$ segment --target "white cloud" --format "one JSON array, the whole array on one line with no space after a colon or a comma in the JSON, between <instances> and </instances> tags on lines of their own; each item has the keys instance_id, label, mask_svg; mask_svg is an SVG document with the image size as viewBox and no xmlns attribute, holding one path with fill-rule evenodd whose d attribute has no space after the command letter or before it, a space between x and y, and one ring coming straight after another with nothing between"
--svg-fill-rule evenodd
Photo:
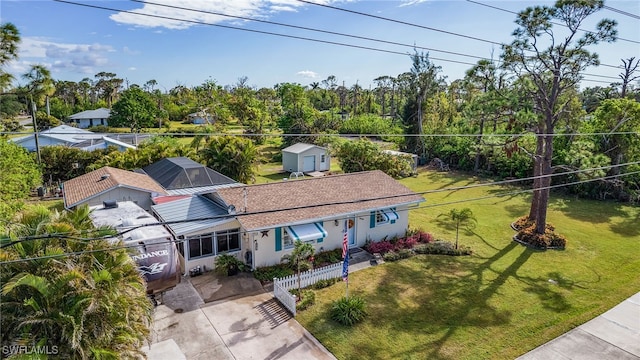
<instances>
[{"instance_id":1,"label":"white cloud","mask_svg":"<svg viewBox=\"0 0 640 360\"><path fill-rule=\"evenodd\" d=\"M309 70L304 70L296 73L296 75L303 77L308 78L314 79L319 77L319 76L316 72Z\"/></svg>"},{"instance_id":2,"label":"white cloud","mask_svg":"<svg viewBox=\"0 0 640 360\"><path fill-rule=\"evenodd\" d=\"M251 18L266 18L270 14L281 12L295 12L301 6L311 6L295 0L212 0L205 1L198 0L153 0L156 3L168 6L161 6L150 4L143 4L141 8L134 9L129 12L122 12L111 15L110 19L118 23L148 28L164 28L177 30L189 28L199 23L212 24L237 20L231 17L216 15L221 14ZM317 1L324 4L335 2L330 0ZM185 10L192 9L197 11Z\"/></svg>"},{"instance_id":3,"label":"white cloud","mask_svg":"<svg viewBox=\"0 0 640 360\"><path fill-rule=\"evenodd\" d=\"M415 5L426 2L430 1L432 0L404 0L399 6L399 7L403 7Z\"/></svg>"},{"instance_id":4,"label":"white cloud","mask_svg":"<svg viewBox=\"0 0 640 360\"><path fill-rule=\"evenodd\" d=\"M65 71L86 74L94 73L95 67L102 67L109 64L108 53L116 51L110 46L96 43L92 44L81 44L59 43L36 37L24 37L21 43L19 57L22 61L12 64L11 69L12 73L21 73L23 69L35 63L43 64L55 72Z\"/></svg>"},{"instance_id":5,"label":"white cloud","mask_svg":"<svg viewBox=\"0 0 640 360\"><path fill-rule=\"evenodd\" d=\"M135 67L129 67L128 70L132 71L136 71L138 69Z\"/></svg>"}]
</instances>

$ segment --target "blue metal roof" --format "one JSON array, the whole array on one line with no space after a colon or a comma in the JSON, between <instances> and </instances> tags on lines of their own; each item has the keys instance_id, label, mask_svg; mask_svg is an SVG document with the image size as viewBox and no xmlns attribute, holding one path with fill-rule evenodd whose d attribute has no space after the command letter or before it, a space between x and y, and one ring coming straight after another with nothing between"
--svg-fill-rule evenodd
<instances>
[{"instance_id":1,"label":"blue metal roof","mask_svg":"<svg viewBox=\"0 0 640 360\"><path fill-rule=\"evenodd\" d=\"M234 218L234 216L224 217L218 217L222 215L228 215L228 211L205 197L197 195L188 198L151 206L153 210L164 222L182 221L186 222L181 222L167 225L176 236L187 235L210 228ZM191 219L207 219L205 220L191 221L184 221Z\"/></svg>"}]
</instances>

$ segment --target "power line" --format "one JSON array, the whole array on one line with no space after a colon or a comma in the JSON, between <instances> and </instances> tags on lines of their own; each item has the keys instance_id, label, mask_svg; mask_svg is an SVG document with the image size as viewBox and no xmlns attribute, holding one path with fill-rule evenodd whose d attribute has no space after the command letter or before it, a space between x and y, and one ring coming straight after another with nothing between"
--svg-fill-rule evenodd
<instances>
[{"instance_id":1,"label":"power line","mask_svg":"<svg viewBox=\"0 0 640 360\"><path fill-rule=\"evenodd\" d=\"M331 31L301 26L282 23L247 17L227 14L217 12L195 9L172 5L155 3L154 2L139 0L132 0L130 1L141 3L182 10L233 18L286 27L321 33L346 37L357 39L370 41L399 46L414 48L460 56L492 61L495 61L484 57L457 52L420 46L413 44L407 44L368 37Z\"/></svg>"},{"instance_id":2,"label":"power line","mask_svg":"<svg viewBox=\"0 0 640 360\"><path fill-rule=\"evenodd\" d=\"M443 203L421 206L400 210L405 211L416 210L435 207L489 199L516 195L524 193L556 188L603 180L636 174L640 173L640 171L636 171L627 173L573 182L564 184L552 185L545 187L515 191L481 197L460 200ZM14 263L53 258L107 251L123 249L136 248L142 246L139 244L127 245L98 249L55 254L35 257L9 260L0 262L0 266ZM151 245L173 243L183 242L183 239L175 239L173 240L164 240L157 242L150 242L145 245ZM144 226L157 226L161 224L145 224ZM248 233L245 231L239 231L238 234L243 233ZM401 196L409 196L414 194L409 194Z\"/></svg>"},{"instance_id":3,"label":"power line","mask_svg":"<svg viewBox=\"0 0 640 360\"><path fill-rule=\"evenodd\" d=\"M489 133L477 134L455 134L449 133L435 134L408 134L386 133L365 133L361 134L355 133L340 134L332 133L253 133L239 133L241 134L220 132L214 133L190 132L150 132L140 133L140 135L161 136L202 136L206 137L221 136L250 137L260 136L269 137L321 137L325 136L332 137L348 138L361 137L411 137L434 138L461 137L523 137L527 136L540 137L562 137L593 136L635 135L640 135L640 131L626 131L624 132L608 132L586 133L577 133L573 132L567 133L539 134L531 132L525 133L516 133L512 134L504 133L493 134ZM30 135L35 134L32 132L0 132L0 135ZM121 135L124 133L94 133L98 135L106 136L111 135ZM54 132L58 135L68 134L77 134L69 132Z\"/></svg>"},{"instance_id":4,"label":"power line","mask_svg":"<svg viewBox=\"0 0 640 360\"><path fill-rule=\"evenodd\" d=\"M135 15L196 24L212 26L229 29L275 36L308 41L340 46L387 53L406 56L411 55L408 53L383 49L319 39L271 32L210 23L202 21L192 20L152 14L147 14L138 12L107 7L80 3L64 0L53 0L57 2L109 11L126 13ZM282 26L296 27L311 31L322 32L359 39L363 39L402 46L415 48L426 49L432 51L452 54L458 56L464 56L496 62L498 61L483 57L449 51L399 43L354 35L338 33L286 24L241 17L219 13L161 4L150 3L159 6L164 6L191 11L238 18L261 22L276 24ZM472 66L477 64L463 61L433 57L429 58L433 60ZM584 81L610 84L610 82L588 79L581 79ZM619 78L602 75L593 75L594 76L606 77L617 80ZM583 75L591 75L593 74L583 73ZM139 2L139 0L130 0L132 1ZM621 68L618 66L611 66L617 68ZM604 66L608 65L600 64Z\"/></svg>"},{"instance_id":5,"label":"power line","mask_svg":"<svg viewBox=\"0 0 640 360\"><path fill-rule=\"evenodd\" d=\"M170 225L204 221L225 219L246 216L268 214L283 211L299 210L319 207L360 203L379 200L399 198L416 195L426 195L440 192L465 190L480 187L505 185L520 182L531 181L536 179L551 178L557 176L565 176L610 169L632 165L639 165L640 161L604 166L586 169L580 169L559 173L555 173L537 176L484 183L415 192L408 194L381 196L371 198L343 201L336 201L328 203L309 205L305 205L283 209L248 212L241 212L234 214L225 214L191 219L168 221L163 221L133 226L123 231L101 237L87 238L83 240L94 240L107 239L122 235L140 228L162 225ZM81 240L83 238L65 236L63 232L53 234L35 235L23 237L11 242L0 245L0 248L5 248L26 241L39 240L60 237ZM616 175L612 177L621 176L622 175ZM530 191L533 189L527 189L526 191Z\"/></svg>"},{"instance_id":6,"label":"power line","mask_svg":"<svg viewBox=\"0 0 640 360\"><path fill-rule=\"evenodd\" d=\"M518 15L518 12L513 11L502 8L496 6L483 3L478 1L470 0L465 0L468 2L476 4L482 6L505 12L512 14ZM618 37L617 39L623 41L639 44L640 44L640 41L632 40ZM582 28L578 28L578 30L588 33L592 34L596 34L593 31L581 29ZM551 22L552 24L560 26L567 27L566 25L561 23L555 22ZM604 6L604 8L609 8L608 6ZM613 8L609 9L610 10Z\"/></svg>"},{"instance_id":7,"label":"power line","mask_svg":"<svg viewBox=\"0 0 640 360\"><path fill-rule=\"evenodd\" d=\"M307 4L319 6L331 9L359 15L378 19L382 20L401 24L444 33L451 35L465 38L489 43L502 46L507 46L507 44L502 43L480 38L439 29L429 27L417 24L389 18L347 9L333 6L325 4L317 3L311 1L305 0L295 0ZM605 64L599 64L606 67L621 68L623 66L617 66Z\"/></svg>"},{"instance_id":8,"label":"power line","mask_svg":"<svg viewBox=\"0 0 640 360\"><path fill-rule=\"evenodd\" d=\"M637 15L629 12L618 9L605 5L604 4L603 8L620 14L637 19L640 19L640 16Z\"/></svg>"},{"instance_id":9,"label":"power line","mask_svg":"<svg viewBox=\"0 0 640 360\"><path fill-rule=\"evenodd\" d=\"M145 4L149 4L164 7L194 12L214 15L251 21L281 26L334 35L388 44L425 50L478 59L485 60L496 63L500 63L500 61L491 59L484 57L445 50L426 47L413 44L407 44L368 37L360 36L313 28L294 25L235 15L231 15L218 12L183 7L174 5L162 4L140 0L131 0L131 1ZM582 74L597 77L608 78L618 80L620 77L584 73ZM582 79L585 81L600 82L596 80Z\"/></svg>"},{"instance_id":10,"label":"power line","mask_svg":"<svg viewBox=\"0 0 640 360\"><path fill-rule=\"evenodd\" d=\"M72 5L80 6L109 11L126 13L139 16L143 16L175 21L179 21L189 23L212 26L229 29L248 32L281 37L327 44L346 47L380 52L407 56L410 54L402 52L357 45L338 42L311 38L307 37L284 34L277 33L266 31L251 29L236 27L226 25L214 24L201 21L184 19L152 14L139 13L134 11L124 10L102 6L86 4L63 0L53 0L56 2L64 3ZM476 64L467 62L455 60L432 57L430 57L431 59L441 61L473 66Z\"/></svg>"}]
</instances>

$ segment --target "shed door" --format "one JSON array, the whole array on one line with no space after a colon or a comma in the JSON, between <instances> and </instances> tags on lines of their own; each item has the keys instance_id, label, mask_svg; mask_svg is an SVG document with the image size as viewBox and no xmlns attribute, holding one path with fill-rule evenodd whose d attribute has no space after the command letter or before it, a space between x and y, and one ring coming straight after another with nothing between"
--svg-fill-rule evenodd
<instances>
[{"instance_id":1,"label":"shed door","mask_svg":"<svg viewBox=\"0 0 640 360\"><path fill-rule=\"evenodd\" d=\"M303 172L310 172L315 171L315 156L304 156L303 161Z\"/></svg>"}]
</instances>

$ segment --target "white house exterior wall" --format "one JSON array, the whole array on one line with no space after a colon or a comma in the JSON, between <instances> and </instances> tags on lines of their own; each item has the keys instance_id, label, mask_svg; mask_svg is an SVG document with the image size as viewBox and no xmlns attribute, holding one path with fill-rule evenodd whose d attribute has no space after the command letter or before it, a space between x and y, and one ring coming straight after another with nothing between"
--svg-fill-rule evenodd
<instances>
[{"instance_id":1,"label":"white house exterior wall","mask_svg":"<svg viewBox=\"0 0 640 360\"><path fill-rule=\"evenodd\" d=\"M97 126L101 125L108 126L108 120L103 118L98 118L100 119L80 119L72 121L75 122L77 127L83 129L89 128L93 126ZM93 124L90 123L93 121Z\"/></svg>"},{"instance_id":2,"label":"white house exterior wall","mask_svg":"<svg viewBox=\"0 0 640 360\"><path fill-rule=\"evenodd\" d=\"M184 247L184 251L185 269L182 270L187 273L192 269L198 266L202 269L211 270L214 268L216 255L207 256L194 259L189 259L189 245L187 240L183 241ZM239 222L235 219L229 222L196 232L186 235L185 238L192 236L209 234L215 232L240 228ZM240 238L240 244L241 250L232 252L228 254L234 255L243 262L242 254L244 254L243 249L247 248L246 242L248 245L248 238L245 242L241 233Z\"/></svg>"},{"instance_id":3,"label":"white house exterior wall","mask_svg":"<svg viewBox=\"0 0 640 360\"><path fill-rule=\"evenodd\" d=\"M90 199L84 203L88 204L90 207L93 206L102 205L104 201L108 200L125 201L132 201L147 211L150 211L151 207L151 195L149 192L123 187L119 187L110 190Z\"/></svg>"},{"instance_id":4,"label":"white house exterior wall","mask_svg":"<svg viewBox=\"0 0 640 360\"><path fill-rule=\"evenodd\" d=\"M314 147L299 153L282 152L283 170L291 172L302 172L304 167L304 156L315 156L315 167L314 171L328 171L330 168L330 157L326 149L318 147ZM321 164L321 159L322 155L325 155L325 162Z\"/></svg>"},{"instance_id":5,"label":"white house exterior wall","mask_svg":"<svg viewBox=\"0 0 640 360\"><path fill-rule=\"evenodd\" d=\"M377 226L373 228L370 227L370 212L362 213L355 217L356 220L355 225L356 246L360 247L364 246L367 240L378 241L396 236L404 236L408 227L408 211L397 209L399 217L393 224L389 223ZM279 264L283 255L290 254L293 248L284 248L284 244L281 251L276 251L276 233L275 229L269 229L267 236L263 237L261 231L258 231L249 233L249 238L252 243L255 238L258 244L258 251L254 249L253 258L255 267L261 267ZM336 227L334 220L325 220L322 225L328 234L321 242L315 242L312 244L317 252L331 250L342 247L344 218L340 218Z\"/></svg>"}]
</instances>

